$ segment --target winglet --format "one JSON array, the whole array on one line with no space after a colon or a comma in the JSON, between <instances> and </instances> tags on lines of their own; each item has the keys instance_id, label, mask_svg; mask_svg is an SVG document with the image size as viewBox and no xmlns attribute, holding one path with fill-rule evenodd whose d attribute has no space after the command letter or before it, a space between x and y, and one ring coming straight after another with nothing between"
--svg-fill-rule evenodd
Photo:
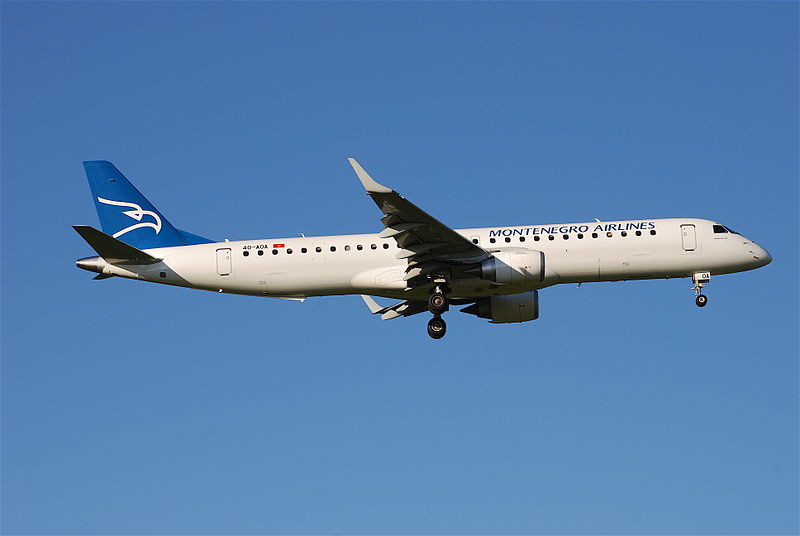
<instances>
[{"instance_id":1,"label":"winglet","mask_svg":"<svg viewBox=\"0 0 800 536\"><path fill-rule=\"evenodd\" d=\"M371 313L376 314L380 313L384 308L379 305L371 296L365 295L361 295L362 298L371 312Z\"/></svg>"},{"instance_id":2,"label":"winglet","mask_svg":"<svg viewBox=\"0 0 800 536\"><path fill-rule=\"evenodd\" d=\"M394 191L376 182L361 166L354 158L348 158L348 160L368 193L391 193Z\"/></svg>"}]
</instances>

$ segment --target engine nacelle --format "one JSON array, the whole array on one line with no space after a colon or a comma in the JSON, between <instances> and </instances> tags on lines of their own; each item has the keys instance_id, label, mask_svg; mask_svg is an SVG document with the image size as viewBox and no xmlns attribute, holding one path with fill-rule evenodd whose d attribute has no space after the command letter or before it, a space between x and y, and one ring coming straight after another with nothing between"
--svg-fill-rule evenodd
<instances>
[{"instance_id":1,"label":"engine nacelle","mask_svg":"<svg viewBox=\"0 0 800 536\"><path fill-rule=\"evenodd\" d=\"M478 270L472 273L486 280L505 285L521 285L527 283L535 283L544 281L545 273L544 252L520 249L495 252L493 257L483 262Z\"/></svg>"},{"instance_id":2,"label":"engine nacelle","mask_svg":"<svg viewBox=\"0 0 800 536\"><path fill-rule=\"evenodd\" d=\"M539 315L538 290L529 292L500 296L493 296L482 299L460 311L488 319L493 323L510 323L523 322L537 319Z\"/></svg>"}]
</instances>

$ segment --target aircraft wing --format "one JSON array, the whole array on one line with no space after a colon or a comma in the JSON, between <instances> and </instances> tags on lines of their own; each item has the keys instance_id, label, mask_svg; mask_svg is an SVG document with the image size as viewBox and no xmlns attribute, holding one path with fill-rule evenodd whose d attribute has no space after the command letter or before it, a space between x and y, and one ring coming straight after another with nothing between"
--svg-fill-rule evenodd
<instances>
[{"instance_id":1,"label":"aircraft wing","mask_svg":"<svg viewBox=\"0 0 800 536\"><path fill-rule=\"evenodd\" d=\"M361 295L367 306L373 314L379 314L383 320L387 320L400 317L411 316L419 313L428 311L427 303L423 301L415 301L409 300L397 303L387 307L383 307L376 302L371 296Z\"/></svg>"},{"instance_id":2,"label":"aircraft wing","mask_svg":"<svg viewBox=\"0 0 800 536\"><path fill-rule=\"evenodd\" d=\"M383 320L389 320L394 318L410 316L420 313L429 311L428 306L426 301L414 300L407 300L390 305L385 307L380 305L372 296L366 295L360 295L372 314L380 315ZM475 299L454 299L449 302L453 305L462 305L474 303Z\"/></svg>"},{"instance_id":3,"label":"aircraft wing","mask_svg":"<svg viewBox=\"0 0 800 536\"><path fill-rule=\"evenodd\" d=\"M463 277L457 268L471 266L488 258L492 255L470 240L434 218L393 190L378 183L363 169L355 159L349 158L350 163L369 195L384 214L381 220L385 228L378 236L385 238L393 238L401 248L396 257L400 259L409 259L406 278L412 287L415 278L439 271L449 269L453 277Z\"/></svg>"}]
</instances>

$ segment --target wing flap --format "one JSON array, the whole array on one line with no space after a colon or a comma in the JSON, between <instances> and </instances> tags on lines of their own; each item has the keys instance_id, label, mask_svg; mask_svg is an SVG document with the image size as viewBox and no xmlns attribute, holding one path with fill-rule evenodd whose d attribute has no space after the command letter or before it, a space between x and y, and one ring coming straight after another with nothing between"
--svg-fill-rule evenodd
<instances>
[{"instance_id":1,"label":"wing flap","mask_svg":"<svg viewBox=\"0 0 800 536\"><path fill-rule=\"evenodd\" d=\"M381 238L390 238L395 237L401 234L410 232L411 231L417 229L426 225L425 223L402 223L387 227L377 235Z\"/></svg>"}]
</instances>

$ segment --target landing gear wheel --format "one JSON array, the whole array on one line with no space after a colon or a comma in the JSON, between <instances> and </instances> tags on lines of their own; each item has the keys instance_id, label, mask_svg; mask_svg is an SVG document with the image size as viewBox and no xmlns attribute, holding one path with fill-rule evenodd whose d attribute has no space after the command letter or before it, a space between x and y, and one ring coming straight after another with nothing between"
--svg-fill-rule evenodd
<instances>
[{"instance_id":1,"label":"landing gear wheel","mask_svg":"<svg viewBox=\"0 0 800 536\"><path fill-rule=\"evenodd\" d=\"M705 307L708 302L708 298L702 294L702 290L705 285L704 284L709 282L711 278L711 272L697 272L692 275L692 280L695 284L692 288L696 294L696 298L695 302L698 307Z\"/></svg>"},{"instance_id":2,"label":"landing gear wheel","mask_svg":"<svg viewBox=\"0 0 800 536\"><path fill-rule=\"evenodd\" d=\"M448 300L444 293L438 292L433 292L428 298L428 310L435 315L439 315L447 311L449 306Z\"/></svg>"},{"instance_id":3,"label":"landing gear wheel","mask_svg":"<svg viewBox=\"0 0 800 536\"><path fill-rule=\"evenodd\" d=\"M436 315L428 322L427 329L429 336L435 339L440 339L445 336L446 330L446 322L438 315Z\"/></svg>"}]
</instances>

